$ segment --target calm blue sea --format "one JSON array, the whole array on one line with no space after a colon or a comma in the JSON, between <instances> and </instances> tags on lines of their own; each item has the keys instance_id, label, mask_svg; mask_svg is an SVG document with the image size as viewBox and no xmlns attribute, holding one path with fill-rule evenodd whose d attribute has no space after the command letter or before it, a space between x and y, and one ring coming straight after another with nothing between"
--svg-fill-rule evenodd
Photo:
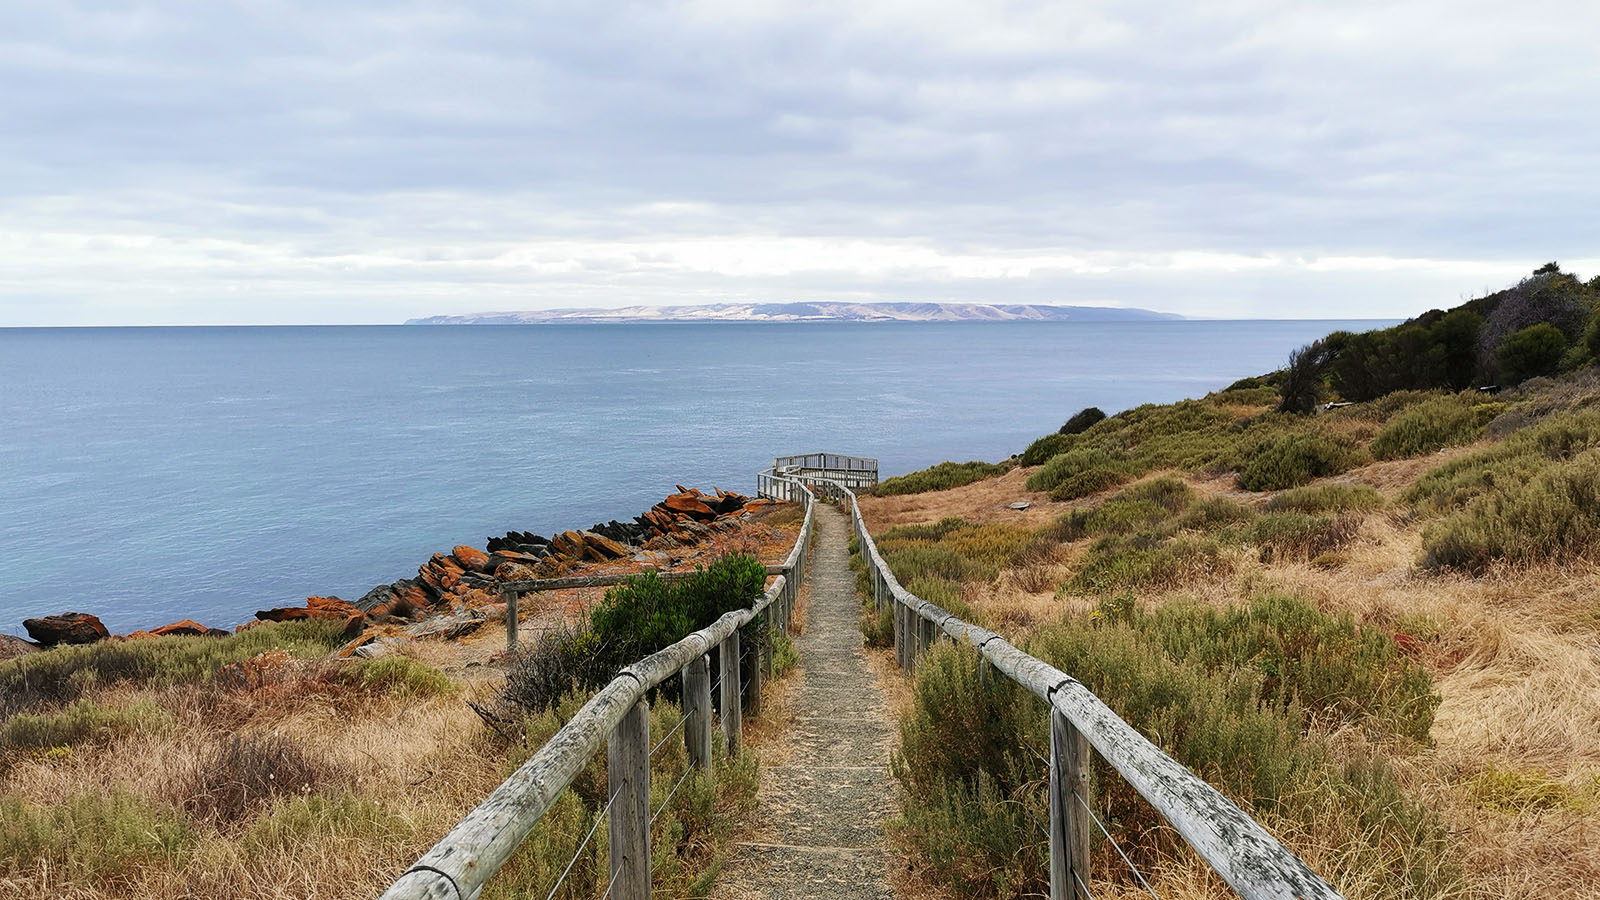
<instances>
[{"instance_id":1,"label":"calm blue sea","mask_svg":"<svg viewBox=\"0 0 1600 900\"><path fill-rule=\"evenodd\" d=\"M1087 404L1108 410L1194 396L1281 365L1290 351L1348 321L1175 321L1136 323L684 324L535 327L365 327L0 329L0 630L20 634L22 618L71 609L97 613L114 632L153 626L186 616L223 627L251 618L255 609L325 593L355 598L374 584L411 575L430 554L512 529L543 533L637 514L680 484L752 491L754 474L776 455L823 450L879 457L886 475L949 459L1003 459Z\"/></svg>"}]
</instances>

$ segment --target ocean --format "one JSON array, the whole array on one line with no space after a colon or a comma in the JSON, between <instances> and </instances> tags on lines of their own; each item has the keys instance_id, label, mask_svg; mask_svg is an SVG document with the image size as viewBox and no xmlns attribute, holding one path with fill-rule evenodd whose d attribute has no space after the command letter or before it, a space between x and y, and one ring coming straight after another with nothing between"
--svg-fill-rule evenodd
<instances>
[{"instance_id":1,"label":"ocean","mask_svg":"<svg viewBox=\"0 0 1600 900\"><path fill-rule=\"evenodd\" d=\"M430 554L515 529L543 533L637 515L679 485L753 492L754 474L778 455L823 451L878 457L884 476L950 459L1001 460L1090 404L1108 411L1195 396L1282 365L1291 350L1334 329L1378 327L1378 321L1157 321L1117 323L892 323L0 329L0 631L22 635L22 618L71 610L96 613L116 633L190 617L223 628L250 619L256 609L331 594L353 599L375 584L413 575Z\"/></svg>"}]
</instances>

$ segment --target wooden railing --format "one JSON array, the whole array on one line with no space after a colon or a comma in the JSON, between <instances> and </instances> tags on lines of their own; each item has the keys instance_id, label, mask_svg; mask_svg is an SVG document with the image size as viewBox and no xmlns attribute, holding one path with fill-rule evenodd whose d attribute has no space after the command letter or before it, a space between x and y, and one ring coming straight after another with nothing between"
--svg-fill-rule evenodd
<instances>
[{"instance_id":1,"label":"wooden railing","mask_svg":"<svg viewBox=\"0 0 1600 900\"><path fill-rule=\"evenodd\" d=\"M1075 678L1014 647L998 634L970 624L904 589L883 559L864 524L854 492L844 484L812 478L809 489L819 498L846 501L878 609L892 609L896 661L905 670L914 670L919 656L941 638L972 648L994 669L1040 698L1049 708L1050 899L1088 898L1091 805L1088 780L1091 746L1168 822L1230 887L1246 900L1342 900L1341 895L1232 801L1149 741Z\"/></svg>"},{"instance_id":2,"label":"wooden railing","mask_svg":"<svg viewBox=\"0 0 1600 900\"><path fill-rule=\"evenodd\" d=\"M758 705L761 680L771 658L757 659L748 689L741 682L739 628L756 620L787 632L806 573L814 520L813 493L797 485L793 498L806 506L800 535L775 581L752 607L725 614L711 625L631 665L598 691L560 730L389 887L381 900L472 900L503 865L603 744L607 745L610 898L645 900L650 896L650 743L648 693L672 677L682 679L684 740L692 769L708 770L711 765L712 696L708 654L716 648L719 663L721 724L731 753L739 746L745 704ZM508 593L508 641L515 643L515 596L527 590L549 589L550 580L514 583Z\"/></svg>"}]
</instances>

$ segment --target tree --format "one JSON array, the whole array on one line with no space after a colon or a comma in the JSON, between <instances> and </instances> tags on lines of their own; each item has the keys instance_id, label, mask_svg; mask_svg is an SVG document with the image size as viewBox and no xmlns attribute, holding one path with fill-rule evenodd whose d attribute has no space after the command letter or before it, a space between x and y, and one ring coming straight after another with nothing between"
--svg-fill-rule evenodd
<instances>
[{"instance_id":1,"label":"tree","mask_svg":"<svg viewBox=\"0 0 1600 900\"><path fill-rule=\"evenodd\" d=\"M1569 342L1560 330L1547 322L1542 322L1509 334L1500 344L1496 351L1496 363L1502 382L1515 385L1532 377L1556 374Z\"/></svg>"},{"instance_id":2,"label":"tree","mask_svg":"<svg viewBox=\"0 0 1600 900\"><path fill-rule=\"evenodd\" d=\"M1326 339L1322 339L1292 352L1281 389L1280 411L1304 414L1312 412L1323 398L1325 390L1324 376L1335 355L1334 346Z\"/></svg>"}]
</instances>

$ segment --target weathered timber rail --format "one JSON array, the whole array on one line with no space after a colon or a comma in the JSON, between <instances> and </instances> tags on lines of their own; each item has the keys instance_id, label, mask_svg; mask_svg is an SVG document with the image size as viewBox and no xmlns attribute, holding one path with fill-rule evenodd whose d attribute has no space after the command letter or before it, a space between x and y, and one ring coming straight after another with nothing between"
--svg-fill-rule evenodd
<instances>
[{"instance_id":1,"label":"weathered timber rail","mask_svg":"<svg viewBox=\"0 0 1600 900\"><path fill-rule=\"evenodd\" d=\"M878 609L892 609L896 660L903 669L914 670L921 653L942 638L972 648L994 669L1040 698L1049 707L1050 729L1049 789L1050 899L1089 898L1090 799L1088 778L1091 746L1165 819L1236 893L1250 900L1343 900L1340 894L1233 802L1146 739L1078 680L1013 646L998 634L970 624L904 589L879 553L863 521L854 491L844 483L809 475L801 479L763 472L757 481L761 494L779 500L797 491L847 503Z\"/></svg>"},{"instance_id":2,"label":"weathered timber rail","mask_svg":"<svg viewBox=\"0 0 1600 900\"><path fill-rule=\"evenodd\" d=\"M813 493L797 486L794 499L806 507L801 531L774 584L748 609L726 613L713 624L629 666L591 698L559 731L387 889L381 900L474 900L604 743L607 748L610 898L644 900L650 896L650 775L649 692L676 675L682 679L684 704L683 738L692 768L711 768L712 698L708 654L716 648L720 665L721 723L730 751L739 745L744 707L759 703L761 677L771 658L757 659L751 685L741 684L739 628L755 621L787 632L806 572L814 521ZM510 583L507 598L508 641L515 641L515 596L526 591L555 588L550 583L585 579L549 579Z\"/></svg>"}]
</instances>

